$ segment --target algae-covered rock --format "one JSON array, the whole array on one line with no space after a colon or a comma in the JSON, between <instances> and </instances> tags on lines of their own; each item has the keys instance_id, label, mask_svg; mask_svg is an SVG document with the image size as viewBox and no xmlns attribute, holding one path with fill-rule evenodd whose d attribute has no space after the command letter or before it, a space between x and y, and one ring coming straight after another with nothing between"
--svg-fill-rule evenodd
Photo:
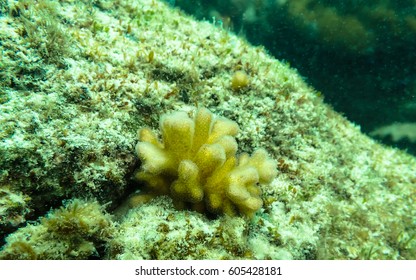
<instances>
[{"instance_id":1,"label":"algae-covered rock","mask_svg":"<svg viewBox=\"0 0 416 280\"><path fill-rule=\"evenodd\" d=\"M45 217L41 218L39 223L29 225L18 230L13 234L6 238L7 243L0 252L0 259L82 259L103 257L103 247L110 238L112 234L112 223L109 215L104 212L102 207L95 201L86 201L75 199L71 201L67 201L63 207L52 211Z\"/></svg>"},{"instance_id":2,"label":"algae-covered rock","mask_svg":"<svg viewBox=\"0 0 416 280\"><path fill-rule=\"evenodd\" d=\"M361 133L359 129L325 104L319 94L306 84L294 69L270 56L260 47L253 47L246 42L207 22L198 22L155 0L80 1L10 0L2 4L0 20L0 71L0 185L7 196L10 189L21 198L17 209L4 202L2 211L9 220L11 211L24 218L13 224L0 223L5 236L0 254L3 258L78 259L86 258L149 259L199 258L222 259L416 259L416 210L415 205L416 159L403 152L381 146ZM168 197L162 196L150 202L141 182L134 181L133 174L142 167L133 149L138 142L137 131L146 126L156 131L161 114L188 110L195 107L206 107L215 115L227 118L238 124L240 130L236 137L240 153L264 149L277 164L277 177L271 183L260 186L263 207L251 218L206 215L187 209L175 211ZM239 70L247 75L249 83L235 90L232 79ZM124 203L131 194L137 203ZM117 220L107 213L117 212Z\"/></svg>"},{"instance_id":3,"label":"algae-covered rock","mask_svg":"<svg viewBox=\"0 0 416 280\"><path fill-rule=\"evenodd\" d=\"M276 259L302 257L294 252L290 252L285 248L271 245L276 241L265 234L252 229L257 226L240 217L232 217L225 215L218 219L211 220L200 214L188 211L176 211L169 197L158 197L151 202L129 213L119 227L119 231L109 243L109 258L120 259L246 259L259 258Z\"/></svg>"},{"instance_id":4,"label":"algae-covered rock","mask_svg":"<svg viewBox=\"0 0 416 280\"><path fill-rule=\"evenodd\" d=\"M21 192L17 192L9 185L0 185L0 228L4 230L5 229L16 227L25 222L27 216L31 211L28 205L30 198L29 196L24 194ZM1 230L0 233L5 234Z\"/></svg>"}]
</instances>

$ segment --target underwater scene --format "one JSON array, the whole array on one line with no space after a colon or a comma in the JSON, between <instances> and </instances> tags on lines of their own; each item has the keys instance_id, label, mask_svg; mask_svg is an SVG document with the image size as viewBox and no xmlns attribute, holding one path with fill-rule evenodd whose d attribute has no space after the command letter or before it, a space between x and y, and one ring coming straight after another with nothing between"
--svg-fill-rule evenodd
<instances>
[{"instance_id":1,"label":"underwater scene","mask_svg":"<svg viewBox=\"0 0 416 280\"><path fill-rule=\"evenodd\" d=\"M358 0L191 0L0 0L0 260L85 260L89 259L112 260L371 260L415 260L416 254L416 0Z\"/></svg>"}]
</instances>

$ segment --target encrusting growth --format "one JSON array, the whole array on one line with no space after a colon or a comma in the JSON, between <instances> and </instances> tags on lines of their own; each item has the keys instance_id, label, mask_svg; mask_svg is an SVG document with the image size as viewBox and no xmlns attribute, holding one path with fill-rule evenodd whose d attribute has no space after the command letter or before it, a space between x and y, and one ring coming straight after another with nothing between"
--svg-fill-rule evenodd
<instances>
[{"instance_id":1,"label":"encrusting growth","mask_svg":"<svg viewBox=\"0 0 416 280\"><path fill-rule=\"evenodd\" d=\"M249 217L262 207L261 191L257 183L265 184L270 183L276 175L276 162L269 158L265 150L259 149L251 156L244 154L236 156L238 146L234 136L240 131L237 123L225 118L216 117L207 109L201 108L195 111L194 117L190 118L186 112L176 112L162 116L160 122L162 141L158 139L155 133L148 128L144 128L139 131L139 142L136 147L136 152L142 163L142 169L136 175L137 179L146 183L149 188L156 194L166 194L172 197L177 207L182 208L189 206L196 210L222 214L235 215L239 213Z\"/></svg>"}]
</instances>

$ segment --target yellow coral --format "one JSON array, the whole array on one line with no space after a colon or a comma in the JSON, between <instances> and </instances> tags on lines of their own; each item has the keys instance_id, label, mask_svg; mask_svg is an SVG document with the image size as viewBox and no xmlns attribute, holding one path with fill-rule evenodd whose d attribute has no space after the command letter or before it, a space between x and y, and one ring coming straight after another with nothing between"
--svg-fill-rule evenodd
<instances>
[{"instance_id":1,"label":"yellow coral","mask_svg":"<svg viewBox=\"0 0 416 280\"><path fill-rule=\"evenodd\" d=\"M234 73L234 74L231 81L231 87L233 91L237 91L241 89L246 88L249 84L250 83L249 76L243 71L238 71Z\"/></svg>"},{"instance_id":2,"label":"yellow coral","mask_svg":"<svg viewBox=\"0 0 416 280\"><path fill-rule=\"evenodd\" d=\"M146 183L155 193L171 195L177 206L184 207L190 204L194 209L205 210L214 213L224 213L230 215L240 213L247 216L251 216L262 207L261 193L258 183L266 184L271 182L276 175L276 164L263 149L257 150L251 157L246 154L236 157L237 145L235 138L239 130L238 124L228 119L216 117L208 109L202 108L195 111L195 115L192 119L184 112L176 112L162 116L159 124L163 141L159 141L154 132L147 128L139 130L139 142L136 147L136 152L142 163L142 169L136 175L137 179Z\"/></svg>"}]
</instances>

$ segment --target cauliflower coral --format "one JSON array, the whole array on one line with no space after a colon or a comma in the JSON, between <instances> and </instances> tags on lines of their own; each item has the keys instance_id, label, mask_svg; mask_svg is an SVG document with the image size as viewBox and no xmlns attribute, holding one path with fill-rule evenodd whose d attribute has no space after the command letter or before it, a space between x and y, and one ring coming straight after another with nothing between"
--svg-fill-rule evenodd
<instances>
[{"instance_id":1,"label":"cauliflower coral","mask_svg":"<svg viewBox=\"0 0 416 280\"><path fill-rule=\"evenodd\" d=\"M198 211L208 211L212 213L234 215L239 213L249 217L262 207L261 191L257 183L265 184L270 183L276 176L276 164L274 160L270 159L264 149L257 150L251 157L246 154L236 155L238 146L234 137L239 131L238 124L226 118L216 117L206 108L199 108L191 119L186 112L176 112L162 116L160 120L160 126L162 141L159 140L155 133L148 128L144 128L139 131L139 142L136 147L136 152L142 163L142 169L135 175L138 180L144 182L156 194L171 196L177 208L184 208L189 206Z\"/></svg>"}]
</instances>

